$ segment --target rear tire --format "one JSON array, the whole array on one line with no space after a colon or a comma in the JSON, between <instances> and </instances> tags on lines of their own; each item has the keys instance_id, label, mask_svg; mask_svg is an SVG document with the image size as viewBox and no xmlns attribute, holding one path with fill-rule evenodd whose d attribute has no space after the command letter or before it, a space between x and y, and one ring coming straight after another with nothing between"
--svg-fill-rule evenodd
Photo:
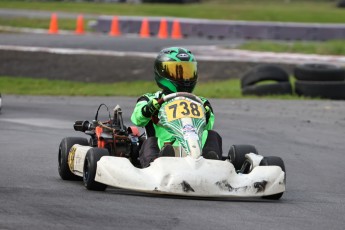
<instances>
[{"instance_id":1,"label":"rear tire","mask_svg":"<svg viewBox=\"0 0 345 230\"><path fill-rule=\"evenodd\" d=\"M291 83L287 81L288 82L280 82L269 84L255 85L247 86L243 88L242 89L242 94L245 95L254 95L258 96L273 95L291 95L292 93L292 88Z\"/></svg>"},{"instance_id":2,"label":"rear tire","mask_svg":"<svg viewBox=\"0 0 345 230\"><path fill-rule=\"evenodd\" d=\"M337 7L341 8L345 8L345 0L340 0L339 2L338 0Z\"/></svg>"},{"instance_id":3,"label":"rear tire","mask_svg":"<svg viewBox=\"0 0 345 230\"><path fill-rule=\"evenodd\" d=\"M296 94L308 97L315 97L331 99L338 100L344 100L345 98L345 81L297 81L296 80L295 85Z\"/></svg>"},{"instance_id":4,"label":"rear tire","mask_svg":"<svg viewBox=\"0 0 345 230\"><path fill-rule=\"evenodd\" d=\"M288 82L289 80L289 76L287 72L281 67L277 65L269 64L262 64L257 66L256 66L241 77L241 87L243 88L254 85L259 82L270 80L276 81L279 82Z\"/></svg>"},{"instance_id":5,"label":"rear tire","mask_svg":"<svg viewBox=\"0 0 345 230\"><path fill-rule=\"evenodd\" d=\"M284 179L286 183L286 177L285 165L283 161L280 157L272 156L268 157L264 157L260 163L260 166L277 166L281 167L282 171L284 171L285 173L285 177ZM277 200L278 200L282 197L283 193L284 192L276 194L267 196L263 196L264 199Z\"/></svg>"},{"instance_id":6,"label":"rear tire","mask_svg":"<svg viewBox=\"0 0 345 230\"><path fill-rule=\"evenodd\" d=\"M88 142L87 139L78 137L67 137L61 140L59 147L58 160L58 169L60 177L64 180L81 180L81 177L79 177L73 174L70 169L68 164L68 160L69 154L71 148L74 144L78 144L86 146L88 146Z\"/></svg>"},{"instance_id":7,"label":"rear tire","mask_svg":"<svg viewBox=\"0 0 345 230\"><path fill-rule=\"evenodd\" d=\"M335 65L327 64L314 64L310 63L312 64L303 64L295 66L294 71L294 75L297 80L304 81L344 81L345 79L345 70L341 67Z\"/></svg>"},{"instance_id":8,"label":"rear tire","mask_svg":"<svg viewBox=\"0 0 345 230\"><path fill-rule=\"evenodd\" d=\"M89 149L86 155L84 164L83 173L83 179L84 185L88 190L103 191L106 189L107 185L100 183L95 181L95 177L97 168L97 162L104 156L109 156L109 154L108 150L101 148L92 148L90 149Z\"/></svg>"},{"instance_id":9,"label":"rear tire","mask_svg":"<svg viewBox=\"0 0 345 230\"><path fill-rule=\"evenodd\" d=\"M245 159L245 154L250 153L258 154L258 152L255 147L256 146L250 145L232 145L229 150L228 154L228 158L230 161L234 166L237 172L238 171L242 168L244 161L245 163L246 157Z\"/></svg>"}]
</instances>

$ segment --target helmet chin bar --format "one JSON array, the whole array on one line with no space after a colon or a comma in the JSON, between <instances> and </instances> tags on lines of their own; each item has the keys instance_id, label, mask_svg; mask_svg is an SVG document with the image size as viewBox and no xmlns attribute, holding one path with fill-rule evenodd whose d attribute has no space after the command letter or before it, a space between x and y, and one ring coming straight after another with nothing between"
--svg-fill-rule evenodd
<instances>
[{"instance_id":1,"label":"helmet chin bar","mask_svg":"<svg viewBox=\"0 0 345 230\"><path fill-rule=\"evenodd\" d=\"M185 92L192 93L195 87L196 83L196 81L191 81L187 82L187 81L182 83L178 82L175 84L178 92Z\"/></svg>"},{"instance_id":2,"label":"helmet chin bar","mask_svg":"<svg viewBox=\"0 0 345 230\"><path fill-rule=\"evenodd\" d=\"M195 87L196 81L194 84L190 84L190 85L186 87L187 86L182 86L179 84L173 84L175 85L177 90L176 91L176 92L170 90L166 87L158 85L162 90L163 94L167 95L172 93L183 92L192 93Z\"/></svg>"}]
</instances>

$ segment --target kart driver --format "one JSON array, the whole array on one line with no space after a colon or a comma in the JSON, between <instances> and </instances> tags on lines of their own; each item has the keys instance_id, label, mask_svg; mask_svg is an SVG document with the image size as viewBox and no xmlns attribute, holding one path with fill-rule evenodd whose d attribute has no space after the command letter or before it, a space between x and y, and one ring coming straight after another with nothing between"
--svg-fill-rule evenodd
<instances>
[{"instance_id":1,"label":"kart driver","mask_svg":"<svg viewBox=\"0 0 345 230\"><path fill-rule=\"evenodd\" d=\"M174 150L173 146L178 146L178 141L163 127L156 124L158 112L160 108L158 101L162 96L177 92L185 92L192 93L196 85L198 77L197 64L195 57L190 51L184 48L175 47L172 47L161 50L155 60L154 67L155 80L158 86L162 90L155 93L147 93L139 97L131 117L131 121L136 125L141 127L145 127L147 138L142 145L139 154L139 160L143 168L148 167L151 162L158 157L165 156L175 156ZM215 118L212 107L207 99L200 97L203 102L206 113L206 128L203 134L202 139L203 148L202 153L203 157L209 159L221 159L222 155L222 140L219 134L212 130L214 124Z\"/></svg>"}]
</instances>

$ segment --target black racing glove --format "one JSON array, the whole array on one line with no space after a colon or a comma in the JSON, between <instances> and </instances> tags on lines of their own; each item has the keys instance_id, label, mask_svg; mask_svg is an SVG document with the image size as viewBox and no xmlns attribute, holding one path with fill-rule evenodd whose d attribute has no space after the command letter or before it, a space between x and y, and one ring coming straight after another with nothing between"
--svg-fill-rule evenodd
<instances>
[{"instance_id":1,"label":"black racing glove","mask_svg":"<svg viewBox=\"0 0 345 230\"><path fill-rule=\"evenodd\" d=\"M207 104L204 108L205 108L206 122L207 124L208 122L208 121L211 115L212 110L211 109Z\"/></svg>"},{"instance_id":2,"label":"black racing glove","mask_svg":"<svg viewBox=\"0 0 345 230\"><path fill-rule=\"evenodd\" d=\"M144 116L149 118L150 117L157 111L159 110L161 106L158 102L157 99L153 98L155 99L150 100L142 109L142 113Z\"/></svg>"}]
</instances>

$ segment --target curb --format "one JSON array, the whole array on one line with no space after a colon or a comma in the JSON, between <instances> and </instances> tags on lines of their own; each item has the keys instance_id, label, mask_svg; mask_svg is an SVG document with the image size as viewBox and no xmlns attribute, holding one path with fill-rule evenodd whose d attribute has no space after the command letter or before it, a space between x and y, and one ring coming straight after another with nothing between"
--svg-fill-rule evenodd
<instances>
[{"instance_id":1,"label":"curb","mask_svg":"<svg viewBox=\"0 0 345 230\"><path fill-rule=\"evenodd\" d=\"M303 23L281 22L242 21L220 20L196 19L169 17L164 17L166 19L169 31L172 31L172 24L175 20L179 21L183 38L184 37L201 37L211 39L252 39L275 40L298 40L321 41L339 39L345 39L345 24L337 23ZM159 29L160 22L162 17L145 17L123 16L118 16L121 33L139 34L139 33L143 19L148 20L150 29L150 36L157 36ZM113 16L104 15L98 17L97 21L92 27L96 32L109 33Z\"/></svg>"}]
</instances>

